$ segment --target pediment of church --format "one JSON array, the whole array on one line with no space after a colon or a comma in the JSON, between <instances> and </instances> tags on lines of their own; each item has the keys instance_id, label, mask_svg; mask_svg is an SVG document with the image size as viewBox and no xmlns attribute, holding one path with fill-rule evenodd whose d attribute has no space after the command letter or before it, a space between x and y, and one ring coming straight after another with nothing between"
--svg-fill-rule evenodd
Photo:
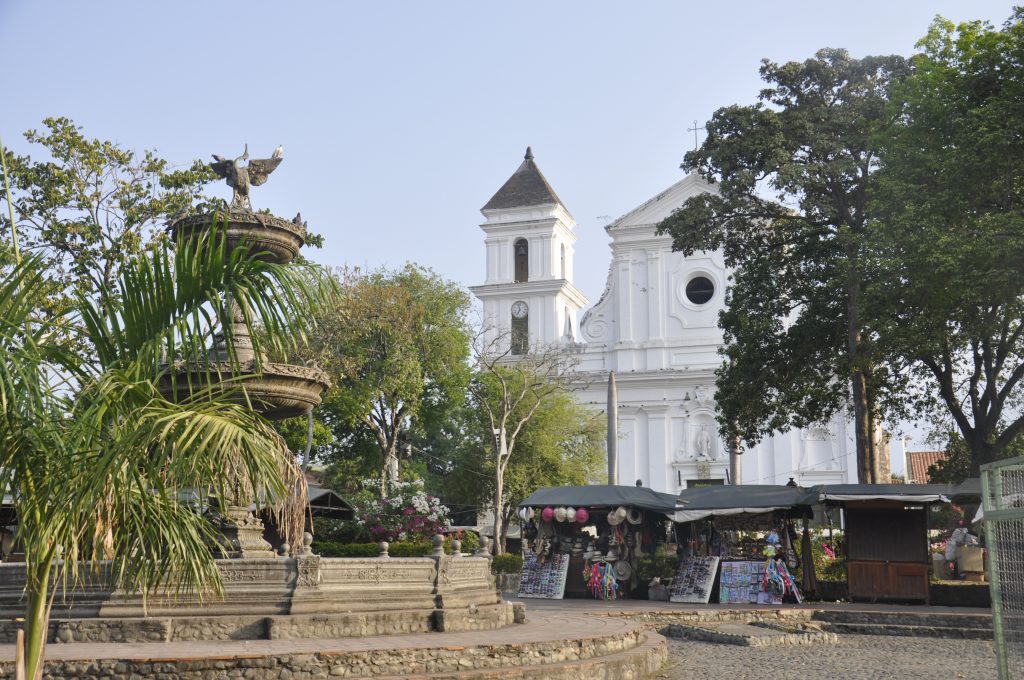
<instances>
[{"instance_id":1,"label":"pediment of church","mask_svg":"<svg viewBox=\"0 0 1024 680\"><path fill-rule=\"evenodd\" d=\"M681 180L631 211L622 216L610 224L606 229L611 230L624 227L647 226L659 223L684 204L688 198L704 193L717 191L715 186L709 183L695 173L688 175Z\"/></svg>"}]
</instances>

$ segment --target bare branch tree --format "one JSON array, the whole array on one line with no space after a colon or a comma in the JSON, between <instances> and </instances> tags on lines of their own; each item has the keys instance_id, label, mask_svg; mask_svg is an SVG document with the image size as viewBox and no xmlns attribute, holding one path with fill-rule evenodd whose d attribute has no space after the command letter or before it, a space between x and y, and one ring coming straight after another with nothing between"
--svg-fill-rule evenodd
<instances>
[{"instance_id":1,"label":"bare branch tree","mask_svg":"<svg viewBox=\"0 0 1024 680\"><path fill-rule=\"evenodd\" d=\"M477 373L470 385L470 392L485 415L493 436L491 440L492 453L495 463L494 520L495 555L505 550L504 526L508 521L503 512L504 474L520 434L540 408L554 395L567 390L577 363L576 357L559 346L533 346L524 354L513 354L510 332L484 326L473 338L472 349Z\"/></svg>"}]
</instances>

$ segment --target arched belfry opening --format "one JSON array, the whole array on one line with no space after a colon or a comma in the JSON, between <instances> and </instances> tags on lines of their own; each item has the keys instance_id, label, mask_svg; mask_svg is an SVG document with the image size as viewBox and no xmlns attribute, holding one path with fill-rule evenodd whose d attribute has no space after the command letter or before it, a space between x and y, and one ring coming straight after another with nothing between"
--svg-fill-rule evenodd
<instances>
[{"instance_id":1,"label":"arched belfry opening","mask_svg":"<svg viewBox=\"0 0 1024 680\"><path fill-rule=\"evenodd\" d=\"M520 238L514 242L514 283L527 282L529 279L529 247L526 239Z\"/></svg>"}]
</instances>

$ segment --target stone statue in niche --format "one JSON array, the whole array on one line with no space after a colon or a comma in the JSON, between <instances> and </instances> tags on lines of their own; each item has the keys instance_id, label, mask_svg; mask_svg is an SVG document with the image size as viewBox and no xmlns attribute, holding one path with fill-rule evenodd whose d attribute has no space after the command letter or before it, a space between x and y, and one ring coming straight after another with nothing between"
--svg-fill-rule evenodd
<instances>
[{"instance_id":1,"label":"stone statue in niche","mask_svg":"<svg viewBox=\"0 0 1024 680\"><path fill-rule=\"evenodd\" d=\"M706 424L701 424L700 429L697 434L695 443L698 460L709 460L713 459L711 452L711 438Z\"/></svg>"}]
</instances>

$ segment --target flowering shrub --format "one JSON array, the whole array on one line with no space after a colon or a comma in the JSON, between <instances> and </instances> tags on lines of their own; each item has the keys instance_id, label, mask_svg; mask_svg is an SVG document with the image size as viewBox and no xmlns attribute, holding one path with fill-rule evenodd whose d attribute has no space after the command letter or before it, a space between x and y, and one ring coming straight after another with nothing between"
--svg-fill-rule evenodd
<instances>
[{"instance_id":1,"label":"flowering shrub","mask_svg":"<svg viewBox=\"0 0 1024 680\"><path fill-rule=\"evenodd\" d=\"M829 542L826 534L814 535L812 542L812 557L818 579L826 581L846 581L846 566L842 548L843 536L842 532L836 531L833 536L833 541ZM827 544L832 554L825 548Z\"/></svg>"},{"instance_id":2,"label":"flowering shrub","mask_svg":"<svg viewBox=\"0 0 1024 680\"><path fill-rule=\"evenodd\" d=\"M374 541L411 541L427 539L446 530L449 525L448 508L440 504L438 499L425 493L422 481L417 481L394 484L388 497L382 500L374 498L368 499L362 503L358 513L358 522L367 529ZM368 488L377 483L377 480L367 480L363 483Z\"/></svg>"}]
</instances>

